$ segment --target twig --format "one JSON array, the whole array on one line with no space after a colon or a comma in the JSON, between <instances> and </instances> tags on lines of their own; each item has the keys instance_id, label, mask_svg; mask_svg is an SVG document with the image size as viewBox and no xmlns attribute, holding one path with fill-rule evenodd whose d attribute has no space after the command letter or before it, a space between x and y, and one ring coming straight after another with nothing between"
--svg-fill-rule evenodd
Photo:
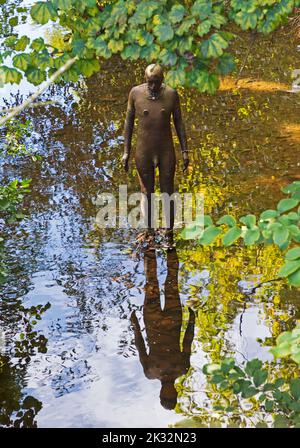
<instances>
[{"instance_id":1,"label":"twig","mask_svg":"<svg viewBox=\"0 0 300 448\"><path fill-rule=\"evenodd\" d=\"M250 43L246 54L241 68L240 68L239 72L235 81L235 84L237 84L239 80L247 62L250 52L251 49L254 43L256 35L255 33L252 33L250 39Z\"/></svg>"},{"instance_id":2,"label":"twig","mask_svg":"<svg viewBox=\"0 0 300 448\"><path fill-rule=\"evenodd\" d=\"M33 103L29 105L27 106L29 107L37 107L49 105L54 104L60 104L60 102L56 100L48 100L50 101L40 102ZM0 110L0 114L13 112L18 106L6 109L4 109Z\"/></svg>"},{"instance_id":3,"label":"twig","mask_svg":"<svg viewBox=\"0 0 300 448\"><path fill-rule=\"evenodd\" d=\"M76 56L69 60L52 75L48 80L45 85L30 96L20 105L13 109L14 110L4 117L0 119L0 126L2 126L8 121L20 113L37 99L55 80L67 70L77 61L78 57Z\"/></svg>"}]
</instances>

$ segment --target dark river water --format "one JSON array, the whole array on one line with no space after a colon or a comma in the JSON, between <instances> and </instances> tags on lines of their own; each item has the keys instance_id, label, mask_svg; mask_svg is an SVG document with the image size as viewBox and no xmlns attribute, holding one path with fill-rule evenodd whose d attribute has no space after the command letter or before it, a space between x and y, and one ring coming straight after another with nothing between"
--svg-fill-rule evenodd
<instances>
[{"instance_id":1,"label":"dark river water","mask_svg":"<svg viewBox=\"0 0 300 448\"><path fill-rule=\"evenodd\" d=\"M135 249L136 232L124 229L100 230L95 228L97 193L117 192L119 184L127 184L129 191L138 191L138 182L133 160L128 176L121 170L122 138L128 93L132 86L143 82L144 65L128 63L116 58L102 64L100 72L88 80L73 84L51 86L43 96L43 100L56 100L55 104L29 109L20 119L31 119L34 129L26 144L42 155L42 160L34 162L29 157L1 160L0 175L3 182L15 178L32 178L31 189L25 200L26 219L5 229L8 277L1 289L0 314L1 346L1 426L74 427L161 427L189 425L187 419L196 417L199 425L216 418L210 407L214 402L201 369L206 362L217 362L224 356L233 356L240 362L257 357L264 361L273 360L269 350L280 331L293 328L299 316L299 293L282 282L273 281L282 262L281 253L274 247L248 247L237 245L227 250L219 246L203 248L177 238L176 251L167 253L162 249L147 255ZM219 217L228 212L238 216L271 208L283 197L280 187L299 178L300 96L292 90L291 71L300 67L296 39L285 29L269 37L257 38L237 85L232 78L226 79L215 97L179 88L191 155L191 166L187 174L183 176L179 153L176 180L178 191L204 192L205 212ZM14 105L36 89L23 80L20 86L9 86L0 90L1 106ZM59 30L28 24L20 30L33 38L44 33L49 40L59 37ZM34 326L36 334L28 336L29 307L50 304ZM234 48L240 67L249 44L249 35L242 34ZM254 411L246 410L235 421L236 425L250 424ZM278 372L285 371L286 363L277 363ZM15 348L20 346L28 354L21 356Z\"/></svg>"}]
</instances>

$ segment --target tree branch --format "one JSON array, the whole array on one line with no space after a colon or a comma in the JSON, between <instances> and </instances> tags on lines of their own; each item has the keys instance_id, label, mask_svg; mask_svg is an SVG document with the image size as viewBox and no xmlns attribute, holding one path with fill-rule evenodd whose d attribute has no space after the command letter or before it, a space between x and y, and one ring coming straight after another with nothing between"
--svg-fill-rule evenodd
<instances>
[{"instance_id":1,"label":"tree branch","mask_svg":"<svg viewBox=\"0 0 300 448\"><path fill-rule=\"evenodd\" d=\"M0 126L3 126L6 122L10 120L20 113L25 109L31 105L53 82L76 62L78 58L76 55L75 57L69 60L52 75L45 84L45 85L30 96L20 105L14 108L9 114L4 117L0 118Z\"/></svg>"}]
</instances>

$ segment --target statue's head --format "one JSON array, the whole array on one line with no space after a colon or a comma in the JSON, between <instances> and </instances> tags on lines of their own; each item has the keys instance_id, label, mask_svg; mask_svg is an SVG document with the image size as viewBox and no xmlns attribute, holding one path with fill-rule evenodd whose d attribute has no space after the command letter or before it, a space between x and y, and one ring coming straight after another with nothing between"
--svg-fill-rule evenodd
<instances>
[{"instance_id":1,"label":"statue's head","mask_svg":"<svg viewBox=\"0 0 300 448\"><path fill-rule=\"evenodd\" d=\"M149 89L151 93L156 94L158 93L161 87L164 78L163 73L162 67L158 64L151 64L149 65L148 65L145 71L145 78L148 85L148 89Z\"/></svg>"},{"instance_id":2,"label":"statue's head","mask_svg":"<svg viewBox=\"0 0 300 448\"><path fill-rule=\"evenodd\" d=\"M160 401L162 406L166 409L170 410L174 409L177 403L177 399L178 393L176 390L174 383L174 378L171 379L167 378L163 378L161 381Z\"/></svg>"}]
</instances>

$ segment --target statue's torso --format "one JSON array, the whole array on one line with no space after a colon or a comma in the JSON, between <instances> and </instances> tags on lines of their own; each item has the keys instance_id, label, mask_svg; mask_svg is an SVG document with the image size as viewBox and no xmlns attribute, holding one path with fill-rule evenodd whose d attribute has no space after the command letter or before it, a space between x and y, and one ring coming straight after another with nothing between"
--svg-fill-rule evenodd
<instances>
[{"instance_id":1,"label":"statue's torso","mask_svg":"<svg viewBox=\"0 0 300 448\"><path fill-rule=\"evenodd\" d=\"M135 99L134 103L135 107L135 115L138 121L137 136L137 152L158 152L174 150L172 136L170 120L174 105L174 97L173 90L167 86L164 87L158 99L154 100L149 99L149 94L146 83L140 85L135 88Z\"/></svg>"}]
</instances>

